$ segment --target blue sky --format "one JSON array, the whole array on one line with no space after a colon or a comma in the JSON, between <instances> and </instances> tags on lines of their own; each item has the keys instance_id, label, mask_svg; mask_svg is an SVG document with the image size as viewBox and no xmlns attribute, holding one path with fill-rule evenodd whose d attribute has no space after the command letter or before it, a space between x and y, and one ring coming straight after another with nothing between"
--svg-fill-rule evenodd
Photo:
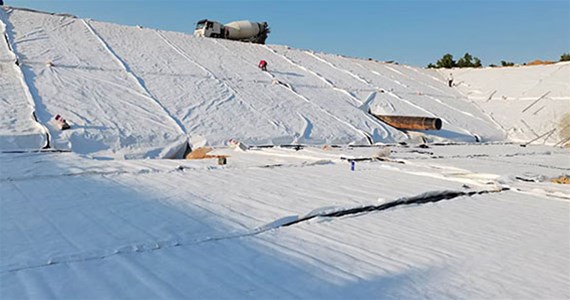
<instances>
[{"instance_id":1,"label":"blue sky","mask_svg":"<svg viewBox=\"0 0 570 300\"><path fill-rule=\"evenodd\" d=\"M197 20L205 18L226 22L237 20L267 21L272 29L267 43L288 45L293 47L382 60L393 60L407 64L423 66L435 61L447 52L457 58L467 52L480 58L485 66L505 60L521 63L537 59L558 60L561 54L570 51L570 0L545 0L523 1L508 0L490 1L477 0L467 1L369 0L338 1L256 0L242 1L238 0L182 1L165 0L159 1L139 0L4 0L6 5L31 8L53 12L67 12L82 17L121 24L142 26L191 33Z\"/></svg>"}]
</instances>

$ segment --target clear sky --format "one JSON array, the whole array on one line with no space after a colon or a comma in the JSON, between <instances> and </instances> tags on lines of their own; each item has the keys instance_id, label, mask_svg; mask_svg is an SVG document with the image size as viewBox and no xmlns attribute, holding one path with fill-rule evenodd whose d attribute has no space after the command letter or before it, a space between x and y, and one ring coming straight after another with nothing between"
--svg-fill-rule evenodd
<instances>
[{"instance_id":1,"label":"clear sky","mask_svg":"<svg viewBox=\"0 0 570 300\"><path fill-rule=\"evenodd\" d=\"M225 23L236 20L268 21L272 31L266 43L288 45L293 47L366 58L370 57L381 60L393 60L407 64L423 66L435 61L446 53L452 53L456 59L467 52L480 58L484 65L497 64L502 60L522 63L536 59L559 60L561 53L570 52L570 0L541 0L527 1L505 0L492 1L476 0L467 1L455 0L400 0L354 0L339 1L313 0L309 1L293 0L218 0L200 1L164 0L160 1L134 0L4 0L5 5L31 8L53 12L67 12L81 17L128 25L140 25L147 27L192 33L198 19L208 18Z\"/></svg>"}]
</instances>

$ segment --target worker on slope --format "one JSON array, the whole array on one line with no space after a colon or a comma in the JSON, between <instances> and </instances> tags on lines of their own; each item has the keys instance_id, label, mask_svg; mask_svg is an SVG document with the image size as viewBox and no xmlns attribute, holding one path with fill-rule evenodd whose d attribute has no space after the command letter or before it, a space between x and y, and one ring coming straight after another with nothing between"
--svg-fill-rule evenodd
<instances>
[{"instance_id":1,"label":"worker on slope","mask_svg":"<svg viewBox=\"0 0 570 300\"><path fill-rule=\"evenodd\" d=\"M450 73L448 79L448 83L449 87L452 87L453 85L453 79L454 81L452 73Z\"/></svg>"},{"instance_id":2,"label":"worker on slope","mask_svg":"<svg viewBox=\"0 0 570 300\"><path fill-rule=\"evenodd\" d=\"M57 114L55 117L55 120L57 125L60 129L61 130L66 130L71 128L69 124L61 115Z\"/></svg>"},{"instance_id":3,"label":"worker on slope","mask_svg":"<svg viewBox=\"0 0 570 300\"><path fill-rule=\"evenodd\" d=\"M263 71L267 71L267 62L265 60L261 60L258 65L259 68Z\"/></svg>"}]
</instances>

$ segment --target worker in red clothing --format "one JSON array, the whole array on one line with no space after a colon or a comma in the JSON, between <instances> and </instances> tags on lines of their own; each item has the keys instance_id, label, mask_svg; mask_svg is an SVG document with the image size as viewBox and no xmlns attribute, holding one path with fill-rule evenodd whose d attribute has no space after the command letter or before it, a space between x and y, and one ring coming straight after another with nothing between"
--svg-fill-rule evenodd
<instances>
[{"instance_id":1,"label":"worker in red clothing","mask_svg":"<svg viewBox=\"0 0 570 300\"><path fill-rule=\"evenodd\" d=\"M267 62L265 60L261 60L258 65L259 68L263 71L267 71Z\"/></svg>"}]
</instances>

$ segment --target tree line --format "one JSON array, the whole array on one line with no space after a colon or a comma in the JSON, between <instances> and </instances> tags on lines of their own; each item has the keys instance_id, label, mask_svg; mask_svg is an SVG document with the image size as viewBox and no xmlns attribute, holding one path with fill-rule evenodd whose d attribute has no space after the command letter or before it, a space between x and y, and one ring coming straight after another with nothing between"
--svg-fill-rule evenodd
<instances>
[{"instance_id":1,"label":"tree line","mask_svg":"<svg viewBox=\"0 0 570 300\"><path fill-rule=\"evenodd\" d=\"M427 66L427 68L481 68L482 64L481 60L477 57L472 56L470 53L465 53L463 57L459 58L456 62L454 59L452 54L447 53L434 64L430 62ZM570 61L570 53L563 53L561 56L559 61ZM515 63L513 62L502 60L500 63L501 66L506 67L515 65ZM494 64L490 64L489 67L498 67Z\"/></svg>"}]
</instances>

